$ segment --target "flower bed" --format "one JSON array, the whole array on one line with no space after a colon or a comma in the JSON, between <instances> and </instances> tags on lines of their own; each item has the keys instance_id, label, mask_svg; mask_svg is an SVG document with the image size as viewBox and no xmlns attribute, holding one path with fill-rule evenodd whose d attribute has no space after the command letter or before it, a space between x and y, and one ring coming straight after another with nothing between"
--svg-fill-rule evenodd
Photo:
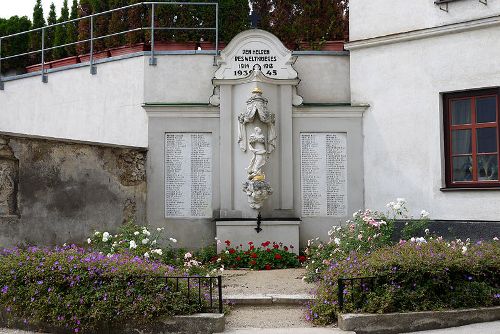
<instances>
[{"instance_id":1,"label":"flower bed","mask_svg":"<svg viewBox=\"0 0 500 334\"><path fill-rule=\"evenodd\" d=\"M197 289L191 289L191 299L187 293L187 283L182 278L178 284L174 279L166 283L164 276L185 275L182 271L178 270L171 266L128 254L116 254L108 256L73 246L52 249L31 247L27 249L6 249L0 251L0 310L14 319L24 319L25 323L43 323L77 332L84 331L95 331L110 326L118 327L125 323L147 324L160 317L199 312L202 306L198 302ZM204 301L206 296L201 296Z\"/></svg>"},{"instance_id":2,"label":"flower bed","mask_svg":"<svg viewBox=\"0 0 500 334\"><path fill-rule=\"evenodd\" d=\"M324 242L318 238L308 241L308 246L305 252L308 256L307 271L306 280L313 281L320 279L322 271L326 269L332 261L337 261L346 258L353 251L359 252L360 254L372 252L377 249L393 244L394 224L395 220L406 220L407 222L402 232L403 237L409 238L416 233L423 232L428 224L428 215L430 214L423 209L418 219L414 219L408 215L405 198L399 198L395 201L387 204L388 212L384 213L369 210L354 212L352 220L347 221L343 226L334 226L328 233L328 241Z\"/></svg>"},{"instance_id":3,"label":"flower bed","mask_svg":"<svg viewBox=\"0 0 500 334\"><path fill-rule=\"evenodd\" d=\"M320 324L326 324L334 322L340 310L338 302L338 278L377 276L382 279L374 288L364 284L358 292L346 288L343 292L345 301L343 312L358 312L381 313L452 309L472 307L500 306L500 245L499 241L487 242L479 242L473 245L458 240L452 242L436 239L413 238L413 240L382 248L369 253L352 251L344 260L332 261L322 273L316 300L309 307L308 319Z\"/></svg>"},{"instance_id":4,"label":"flower bed","mask_svg":"<svg viewBox=\"0 0 500 334\"><path fill-rule=\"evenodd\" d=\"M291 245L287 246L280 243L267 241L256 247L252 241L248 242L245 248L242 244L236 245L232 245L231 240L225 240L226 250L217 257L213 258L212 262L221 264L226 268L248 268L258 270L265 270L291 268L299 267L306 258L302 256L298 256L290 251L295 246Z\"/></svg>"}]
</instances>

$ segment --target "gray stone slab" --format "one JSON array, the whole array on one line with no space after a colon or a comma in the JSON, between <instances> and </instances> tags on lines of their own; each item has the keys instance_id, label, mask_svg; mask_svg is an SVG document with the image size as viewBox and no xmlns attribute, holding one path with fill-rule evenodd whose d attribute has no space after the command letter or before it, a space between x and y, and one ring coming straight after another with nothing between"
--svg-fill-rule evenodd
<instances>
[{"instance_id":1,"label":"gray stone slab","mask_svg":"<svg viewBox=\"0 0 500 334\"><path fill-rule=\"evenodd\" d=\"M438 311L380 314L340 314L338 321L338 325L341 330L354 331L358 334L381 334L402 333L462 326L475 323L488 322L500 320L500 307L493 307L491 308L465 309L461 310Z\"/></svg>"}]
</instances>

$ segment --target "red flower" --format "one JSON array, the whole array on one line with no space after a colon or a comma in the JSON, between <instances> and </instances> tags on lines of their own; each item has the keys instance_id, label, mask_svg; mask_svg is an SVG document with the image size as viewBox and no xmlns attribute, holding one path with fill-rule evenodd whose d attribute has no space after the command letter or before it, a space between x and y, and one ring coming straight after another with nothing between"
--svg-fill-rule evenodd
<instances>
[{"instance_id":1,"label":"red flower","mask_svg":"<svg viewBox=\"0 0 500 334\"><path fill-rule=\"evenodd\" d=\"M270 241L265 241L267 242L262 243L263 248L264 247L268 247L270 245Z\"/></svg>"},{"instance_id":2,"label":"red flower","mask_svg":"<svg viewBox=\"0 0 500 334\"><path fill-rule=\"evenodd\" d=\"M249 249L250 250L254 250L255 248L252 244Z\"/></svg>"},{"instance_id":3,"label":"red flower","mask_svg":"<svg viewBox=\"0 0 500 334\"><path fill-rule=\"evenodd\" d=\"M271 250L272 249L268 248L267 247L266 252L271 252Z\"/></svg>"},{"instance_id":4,"label":"red flower","mask_svg":"<svg viewBox=\"0 0 500 334\"><path fill-rule=\"evenodd\" d=\"M274 258L277 260L283 259L281 258L283 257L279 254L275 254Z\"/></svg>"},{"instance_id":5,"label":"red flower","mask_svg":"<svg viewBox=\"0 0 500 334\"><path fill-rule=\"evenodd\" d=\"M265 265L265 270L270 270L273 268L268 264Z\"/></svg>"},{"instance_id":6,"label":"red flower","mask_svg":"<svg viewBox=\"0 0 500 334\"><path fill-rule=\"evenodd\" d=\"M251 258L256 258L259 256L255 253L252 253L251 256Z\"/></svg>"},{"instance_id":7,"label":"red flower","mask_svg":"<svg viewBox=\"0 0 500 334\"><path fill-rule=\"evenodd\" d=\"M293 249L294 249L293 245L290 245L290 248Z\"/></svg>"},{"instance_id":8,"label":"red flower","mask_svg":"<svg viewBox=\"0 0 500 334\"><path fill-rule=\"evenodd\" d=\"M306 261L306 257L304 256L298 256L298 259L300 263L302 263Z\"/></svg>"},{"instance_id":9,"label":"red flower","mask_svg":"<svg viewBox=\"0 0 500 334\"><path fill-rule=\"evenodd\" d=\"M253 245L253 242L251 241L247 243L249 244L247 245Z\"/></svg>"},{"instance_id":10,"label":"red flower","mask_svg":"<svg viewBox=\"0 0 500 334\"><path fill-rule=\"evenodd\" d=\"M279 247L279 245L275 244L273 246L274 249L278 249Z\"/></svg>"},{"instance_id":11,"label":"red flower","mask_svg":"<svg viewBox=\"0 0 500 334\"><path fill-rule=\"evenodd\" d=\"M231 242L228 240L226 240L225 243L227 246L230 246Z\"/></svg>"},{"instance_id":12,"label":"red flower","mask_svg":"<svg viewBox=\"0 0 500 334\"><path fill-rule=\"evenodd\" d=\"M210 261L213 262L217 262L218 258L218 256L213 256Z\"/></svg>"},{"instance_id":13,"label":"red flower","mask_svg":"<svg viewBox=\"0 0 500 334\"><path fill-rule=\"evenodd\" d=\"M232 254L234 254L236 252L232 247L230 250L229 248L229 253Z\"/></svg>"},{"instance_id":14,"label":"red flower","mask_svg":"<svg viewBox=\"0 0 500 334\"><path fill-rule=\"evenodd\" d=\"M255 265L256 263L256 261L252 260L248 263L251 265Z\"/></svg>"},{"instance_id":15,"label":"red flower","mask_svg":"<svg viewBox=\"0 0 500 334\"><path fill-rule=\"evenodd\" d=\"M284 250L287 251L288 251L288 247L286 246L284 246Z\"/></svg>"},{"instance_id":16,"label":"red flower","mask_svg":"<svg viewBox=\"0 0 500 334\"><path fill-rule=\"evenodd\" d=\"M239 257L240 256L236 257L236 261L240 261L242 259Z\"/></svg>"}]
</instances>

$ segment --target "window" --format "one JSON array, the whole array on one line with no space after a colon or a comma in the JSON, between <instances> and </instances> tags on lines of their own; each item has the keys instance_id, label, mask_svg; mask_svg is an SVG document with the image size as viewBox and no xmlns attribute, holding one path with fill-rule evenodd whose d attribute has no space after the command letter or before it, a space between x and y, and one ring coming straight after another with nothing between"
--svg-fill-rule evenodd
<instances>
[{"instance_id":1,"label":"window","mask_svg":"<svg viewBox=\"0 0 500 334\"><path fill-rule=\"evenodd\" d=\"M499 172L500 149L499 128L499 89L490 89L444 94L443 98L444 106L445 143L446 165L446 187L451 188L465 188L500 187Z\"/></svg>"}]
</instances>

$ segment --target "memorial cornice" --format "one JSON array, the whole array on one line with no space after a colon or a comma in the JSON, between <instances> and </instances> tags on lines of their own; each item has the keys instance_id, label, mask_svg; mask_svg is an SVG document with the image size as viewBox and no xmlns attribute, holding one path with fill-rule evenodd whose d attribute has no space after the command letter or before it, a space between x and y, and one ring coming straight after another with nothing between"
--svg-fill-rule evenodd
<instances>
[{"instance_id":1,"label":"memorial cornice","mask_svg":"<svg viewBox=\"0 0 500 334\"><path fill-rule=\"evenodd\" d=\"M491 27L500 25L500 15L495 15L493 16L448 24L440 26L415 30L376 37L366 39L356 40L345 44L345 49L350 51L384 45L428 38L440 36L478 29Z\"/></svg>"},{"instance_id":2,"label":"memorial cornice","mask_svg":"<svg viewBox=\"0 0 500 334\"><path fill-rule=\"evenodd\" d=\"M321 104L319 103L311 103L309 104L304 104L300 106L294 107L292 115L295 118L358 118L362 117L364 113L369 107L369 105L353 105L346 103Z\"/></svg>"},{"instance_id":3,"label":"memorial cornice","mask_svg":"<svg viewBox=\"0 0 500 334\"><path fill-rule=\"evenodd\" d=\"M158 117L183 118L218 118L220 115L219 108L213 106L209 104L199 103L183 104L185 103L147 103L142 105L145 110L149 116Z\"/></svg>"}]
</instances>

